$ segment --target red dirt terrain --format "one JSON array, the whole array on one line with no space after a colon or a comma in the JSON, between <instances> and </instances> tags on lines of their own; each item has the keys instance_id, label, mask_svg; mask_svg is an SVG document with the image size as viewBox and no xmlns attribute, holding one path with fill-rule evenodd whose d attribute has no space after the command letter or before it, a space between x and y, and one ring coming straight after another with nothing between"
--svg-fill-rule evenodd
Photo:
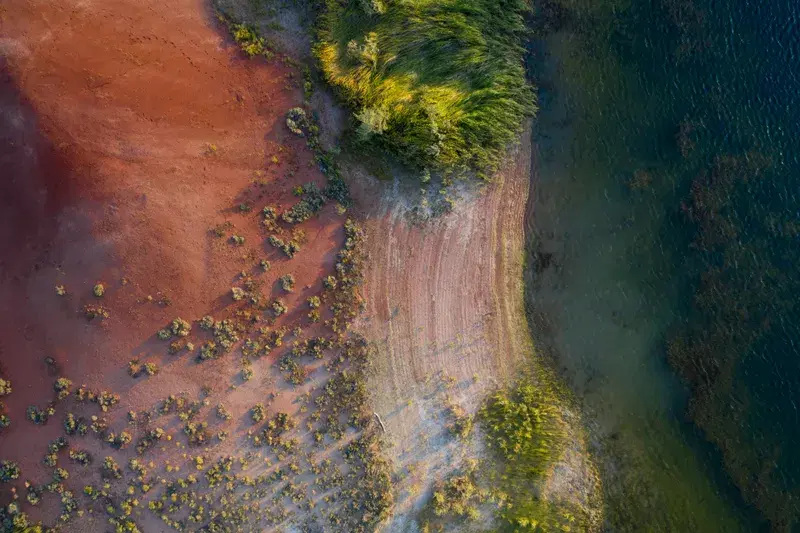
<instances>
[{"instance_id":1,"label":"red dirt terrain","mask_svg":"<svg viewBox=\"0 0 800 533\"><path fill-rule=\"evenodd\" d=\"M63 409L43 428L24 420L28 404L43 406L53 398L53 381L57 375L124 395L119 413L150 407L158 398L184 390L196 395L203 383L225 391L237 359L194 365L189 357L173 358L152 335L176 316L191 320L219 312L231 303L230 290L239 271L252 271L260 259L270 259L273 267L264 277L268 294L276 277L291 271L299 289L318 283L342 241L342 218L328 205L319 217L303 225L308 241L296 258L288 262L265 243L256 216L263 204L287 205L294 202L290 191L296 184L323 180L303 142L285 128L285 112L302 100L290 69L281 64L243 58L201 0L46 0L7 0L0 8L0 299L0 374L13 384L13 394L4 398L12 424L0 437L0 458L19 461L24 478L46 483L53 473L41 464L48 442L62 432ZM132 380L125 366L134 355L161 364L162 373L147 379ZM249 382L230 396L231 407L252 405L264 390ZM209 230L228 219L247 244L235 247ZM109 319L88 321L81 312L85 304L103 304L111 314ZM283 296L291 310L311 294L305 289ZM92 295L92 287L99 282L107 288L102 299ZM31 510L31 517L53 519L46 501L43 515ZM59 369L48 371L44 358L53 356ZM253 214L240 214L238 205L252 203ZM0 492L1 503L8 503L8 484ZM64 285L68 294L58 297L54 287ZM111 418L120 427L121 413Z\"/></svg>"}]
</instances>

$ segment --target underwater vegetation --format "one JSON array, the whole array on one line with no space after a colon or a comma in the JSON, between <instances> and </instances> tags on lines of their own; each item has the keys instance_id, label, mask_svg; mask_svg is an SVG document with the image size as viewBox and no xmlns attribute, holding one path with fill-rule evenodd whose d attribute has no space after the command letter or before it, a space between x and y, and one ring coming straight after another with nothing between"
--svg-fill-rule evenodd
<instances>
[{"instance_id":1,"label":"underwater vegetation","mask_svg":"<svg viewBox=\"0 0 800 533\"><path fill-rule=\"evenodd\" d=\"M779 181L774 179L774 161L757 151L718 156L710 168L699 173L682 208L696 232L688 255L694 282L693 302L683 327L676 331L668 346L668 359L692 388L689 416L721 451L726 469L748 502L756 505L777 531L790 531L800 520L798 509L800 460L795 447L799 436L793 397L800 381L794 344L800 284L793 265L799 260L796 244L800 233L800 222L780 200ZM771 203L754 201L755 196L765 195L774 199Z\"/></svg>"}]
</instances>

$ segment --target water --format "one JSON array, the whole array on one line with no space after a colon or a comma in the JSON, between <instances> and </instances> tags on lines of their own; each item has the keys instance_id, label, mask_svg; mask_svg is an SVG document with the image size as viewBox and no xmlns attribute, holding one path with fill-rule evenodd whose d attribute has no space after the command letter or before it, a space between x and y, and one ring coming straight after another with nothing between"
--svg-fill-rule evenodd
<instances>
[{"instance_id":1,"label":"water","mask_svg":"<svg viewBox=\"0 0 800 533\"><path fill-rule=\"evenodd\" d=\"M644 1L558 0L547 8L555 27L536 46L532 67L540 87L540 112L534 140L539 152L531 214L530 303L535 338L554 358L595 419L601 443L610 530L632 531L798 531L800 488L800 357L798 353L800 274L800 166L797 135L800 113L800 2L684 0Z\"/></svg>"}]
</instances>

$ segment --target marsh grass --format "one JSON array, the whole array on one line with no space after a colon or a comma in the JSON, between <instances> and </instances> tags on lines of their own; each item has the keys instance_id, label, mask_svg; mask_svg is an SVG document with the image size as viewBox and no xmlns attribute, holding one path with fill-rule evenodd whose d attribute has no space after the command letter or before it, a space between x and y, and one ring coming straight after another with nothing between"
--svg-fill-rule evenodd
<instances>
[{"instance_id":1,"label":"marsh grass","mask_svg":"<svg viewBox=\"0 0 800 533\"><path fill-rule=\"evenodd\" d=\"M541 487L562 455L570 435L562 415L563 405L570 402L548 369L534 363L538 370L538 379L524 378L511 388L498 390L488 396L478 416L489 449L494 456L495 462L487 472L496 498L501 501L497 531L594 531L590 509L569 501L553 501L540 497Z\"/></svg>"},{"instance_id":2,"label":"marsh grass","mask_svg":"<svg viewBox=\"0 0 800 533\"><path fill-rule=\"evenodd\" d=\"M481 174L497 166L507 147L520 134L523 117L535 112L535 94L525 79L523 38L526 31L523 16L531 8L525 0L413 0L378 3L326 0L319 21L318 40L315 51L326 79L351 108L357 123L357 136L365 145L386 150L410 166L453 173L471 168Z\"/></svg>"}]
</instances>

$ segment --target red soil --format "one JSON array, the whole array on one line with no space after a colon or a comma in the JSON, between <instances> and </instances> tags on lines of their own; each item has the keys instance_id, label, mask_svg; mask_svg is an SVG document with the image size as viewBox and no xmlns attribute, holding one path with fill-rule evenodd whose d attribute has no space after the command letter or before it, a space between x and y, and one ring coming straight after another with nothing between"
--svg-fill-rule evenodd
<instances>
[{"instance_id":1,"label":"red soil","mask_svg":"<svg viewBox=\"0 0 800 533\"><path fill-rule=\"evenodd\" d=\"M285 111L301 101L288 67L244 58L223 34L202 0L46 0L7 0L0 9L0 136L0 331L0 372L13 383L14 392L5 399L13 425L0 436L0 458L19 461L25 479L49 479L51 474L41 463L48 441L60 434L63 409L42 429L24 420L27 404L43 405L54 396L44 357L55 357L63 374L75 382L124 394L118 413L150 407L156 399L185 389L195 394L203 382L223 387L230 382L229 361L198 365L166 355L164 344L153 341L154 332L176 316L189 320L217 312L230 303L229 291L239 270L251 271L261 257L273 261L265 289L282 273L293 272L299 288L319 281L341 240L341 219L328 206L319 218L305 225L309 241L295 259L287 263L265 244L257 222L257 212L263 205L292 203L291 188L298 183L323 180L302 140L290 135L284 124ZM155 378L133 381L126 373L126 361L141 354L165 367ZM248 242L242 248L211 236L209 229L228 219ZM87 322L80 310L85 303L103 302L112 315L106 322ZM311 293L299 290L285 298L291 309ZM240 216L237 205L252 200L254 213ZM97 281L107 286L102 301L91 295ZM57 297L54 286L65 285L68 295ZM156 302L166 294L173 303L164 307Z\"/></svg>"}]
</instances>

